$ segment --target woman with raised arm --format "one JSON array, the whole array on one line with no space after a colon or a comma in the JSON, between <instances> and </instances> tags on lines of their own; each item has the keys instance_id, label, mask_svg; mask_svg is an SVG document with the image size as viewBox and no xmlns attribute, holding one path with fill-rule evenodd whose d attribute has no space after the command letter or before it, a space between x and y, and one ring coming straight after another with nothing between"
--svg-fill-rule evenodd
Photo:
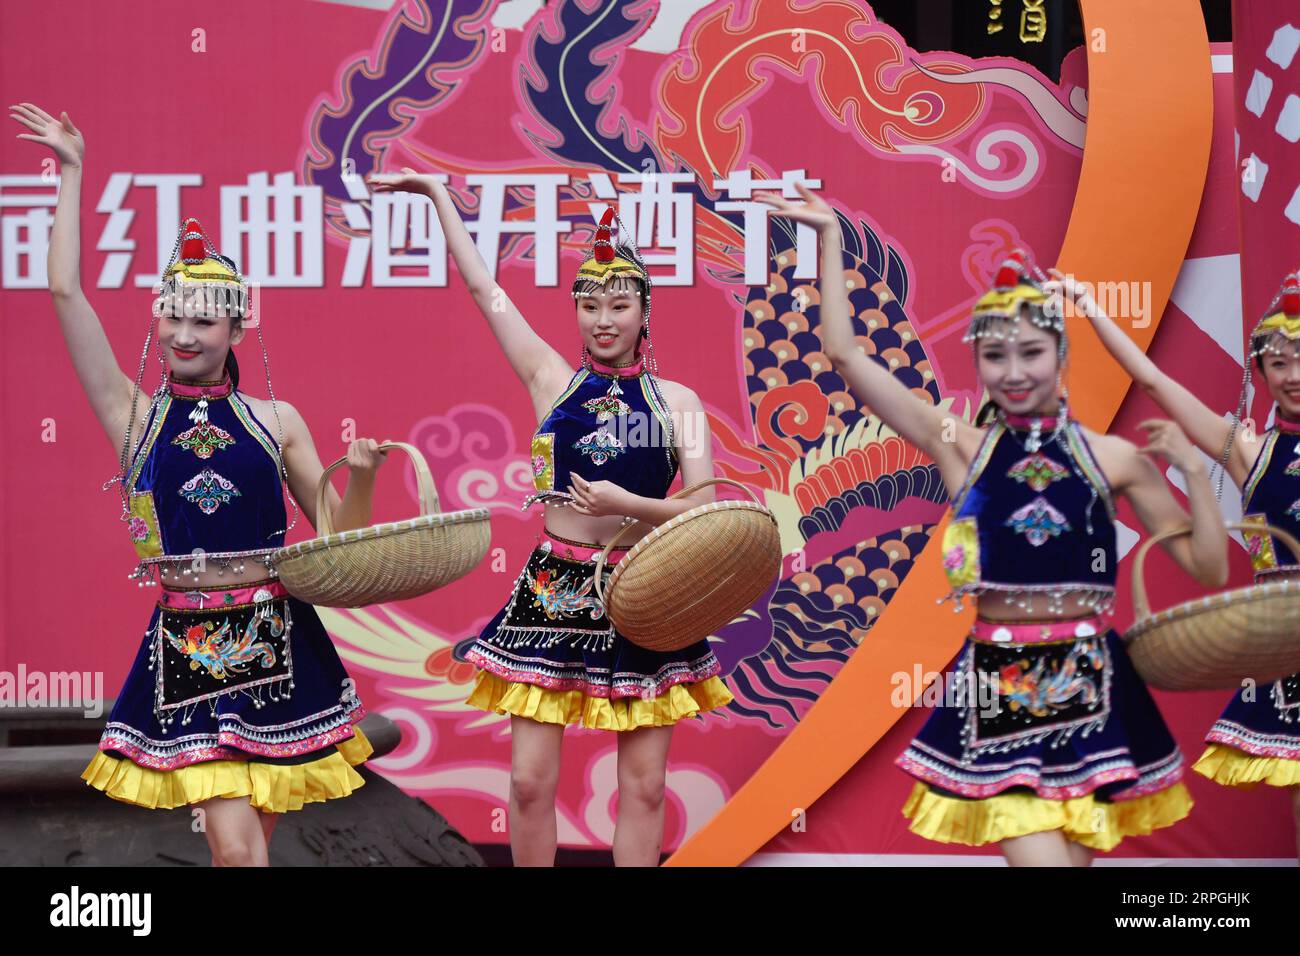
<instances>
[{"instance_id":1,"label":"woman with raised arm","mask_svg":"<svg viewBox=\"0 0 1300 956\"><path fill-rule=\"evenodd\" d=\"M316 490L323 468L301 415L281 399L261 400L241 391L234 350L253 318L247 286L230 258L218 254L194 218L182 222L133 381L118 365L98 317L81 289L79 215L85 141L65 112L57 120L30 102L12 106L10 116L29 131L18 136L52 149L61 164L61 179L48 256L49 288L75 372L108 439L120 451L122 512L140 561L132 578L161 588L137 655L113 707L96 754L81 777L114 799L149 808L199 807L214 866L267 865L269 841L278 813L349 794L365 782L355 769L373 750L357 724L365 711L313 607L289 596L267 559L285 541L285 485L315 525ZM369 525L374 474L386 455L366 438L349 446L350 479L343 500L329 488L328 504L339 530ZM155 321L162 382L144 408L138 400Z\"/></svg>"},{"instance_id":2,"label":"woman with raised arm","mask_svg":"<svg viewBox=\"0 0 1300 956\"><path fill-rule=\"evenodd\" d=\"M1230 422L1214 412L1185 387L1163 372L1072 278L1054 272L1055 284L1074 300L1074 308L1092 322L1105 346L1143 390L1181 425L1195 445L1220 464L1241 492L1243 524L1269 524L1300 535L1300 278L1294 272L1286 276L1279 291L1249 337L1249 352L1244 361L1241 403ZM1300 851L1300 672L1274 681L1266 690L1252 686L1234 694L1206 736L1207 747L1192 769L1222 785L1251 789L1261 784L1290 789L1298 855ZM1300 558L1270 534L1245 533L1257 582L1300 578ZM1249 362L1260 372L1274 405L1274 424L1262 434L1243 424L1249 372Z\"/></svg>"},{"instance_id":3,"label":"woman with raised arm","mask_svg":"<svg viewBox=\"0 0 1300 956\"><path fill-rule=\"evenodd\" d=\"M1192 533L1165 542L1176 561L1205 586L1218 587L1227 579L1226 534L1204 466L1180 430L1170 422L1143 421L1150 442L1141 449L1118 437L1095 434L1070 417L1062 379L1067 349L1063 311L1019 250L1000 267L993 289L978 301L966 340L973 341L977 374L991 397L976 421L993 412L990 425L978 428L919 398L862 349L844 285L840 227L834 210L801 186L804 203L796 205L771 192L757 195L779 213L817 228L821 236L820 325L826 353L852 389L875 414L935 462L952 498L952 514L941 548L952 597L975 595L978 619L945 681L954 682L964 706L938 708L897 762L919 780L904 808L911 830L932 840L972 845L997 843L1011 865L1088 865L1095 850L1109 850L1126 837L1171 825L1190 812L1181 754L1116 632L1105 623L1113 602L1116 565L1115 500L1127 496L1142 524L1154 535L1190 523L1148 455L1159 453L1188 477Z\"/></svg>"},{"instance_id":4,"label":"woman with raised arm","mask_svg":"<svg viewBox=\"0 0 1300 956\"><path fill-rule=\"evenodd\" d=\"M690 388L658 377L650 331L651 280L631 238L611 234L618 217L606 210L591 255L579 269L572 290L583 348L577 371L536 333L491 276L442 181L407 168L400 174L374 174L368 178L378 192L400 190L430 197L459 271L512 369L528 391L538 424L530 451L535 490L523 503L544 502L544 526L504 608L490 621L465 655L481 669L467 704L511 717L512 755L509 812L512 854L516 865L553 865L557 839L555 807L564 727L569 724L618 732L618 815L612 848L616 865L657 865L662 841L666 761L674 723L729 703L733 698L719 675L722 666L704 640L670 653L647 651L628 641L608 620L594 590L594 558L623 526L634 523L610 557L619 558L652 527L714 498L709 488L672 500L664 499L679 467L686 486L713 477L709 430L700 400Z\"/></svg>"}]
</instances>

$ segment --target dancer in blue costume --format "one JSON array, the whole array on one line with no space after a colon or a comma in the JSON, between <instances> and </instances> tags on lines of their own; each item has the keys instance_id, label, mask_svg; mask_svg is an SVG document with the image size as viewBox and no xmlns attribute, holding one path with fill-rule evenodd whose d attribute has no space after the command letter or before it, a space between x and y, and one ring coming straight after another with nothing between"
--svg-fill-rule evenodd
<instances>
[{"instance_id":1,"label":"dancer in blue costume","mask_svg":"<svg viewBox=\"0 0 1300 956\"><path fill-rule=\"evenodd\" d=\"M1248 359L1262 376L1274 405L1272 426L1261 434L1243 423L1250 365L1243 369L1242 395L1237 413L1230 421L1218 415L1182 385L1161 371L1148 356L1070 280L1062 278L1077 300L1077 309L1091 319L1105 345L1132 377L1165 411L1174 417L1201 450L1218 460L1241 491L1243 523L1270 524L1300 536L1300 276L1291 272L1251 334ZM1300 851L1300 672L1279 679L1263 688L1250 684L1234 694L1206 736L1207 747L1192 769L1222 785L1252 790L1261 784L1286 789L1290 792L1298 855ZM1245 534L1257 583L1300 577L1300 559L1271 534Z\"/></svg>"},{"instance_id":2,"label":"dancer in blue costume","mask_svg":"<svg viewBox=\"0 0 1300 956\"><path fill-rule=\"evenodd\" d=\"M953 596L975 595L978 614L973 630L945 680L965 694L960 706L940 706L897 762L918 780L903 810L913 832L937 841L974 845L997 844L1012 865L1088 865L1095 850L1109 850L1126 837L1169 826L1190 812L1180 752L1107 617L1112 605L1116 567L1115 506L1126 496L1140 521L1152 534L1188 525L1189 519L1146 454L1158 453L1186 475L1193 533L1165 542L1177 562L1206 586L1221 586L1227 577L1226 534L1203 463L1172 422L1147 421L1148 445L1140 450L1121 438L1096 434L1070 417L1062 379L1068 346L1058 291L1040 280L1026 255L1017 251L999 269L993 289L978 301L969 333L980 381L989 393L993 422L978 428L919 398L859 346L844 282L840 226L834 210L801 186L799 206L774 193L756 194L779 213L817 228L821 237L820 326L827 355L871 412L935 461L952 497L953 511L941 548Z\"/></svg>"},{"instance_id":3,"label":"dancer in blue costume","mask_svg":"<svg viewBox=\"0 0 1300 956\"><path fill-rule=\"evenodd\" d=\"M265 865L277 813L347 795L365 782L355 770L373 751L357 724L365 711L314 608L288 595L267 557L283 544L286 531L285 485L315 525L315 494L323 469L305 422L292 406L276 399L262 400L241 392L234 352L253 319L248 289L233 261L217 252L194 218L182 222L134 381L118 366L101 324L81 288L79 222L84 140L65 112L58 120L31 103L12 106L12 118L31 131L19 137L50 147L60 161L61 181L49 252L49 288L74 369L109 440L120 450L122 515L140 560L133 576L141 586L162 584L144 636L83 780L115 799L148 808L201 807L214 866ZM331 487L326 501L339 531L369 525L374 474L386 455L366 438L348 447L350 479L342 500ZM148 403L138 401L155 320L162 381Z\"/></svg>"},{"instance_id":4,"label":"dancer in blue costume","mask_svg":"<svg viewBox=\"0 0 1300 956\"><path fill-rule=\"evenodd\" d=\"M664 498L679 468L686 486L713 476L709 431L701 402L690 388L658 377L650 331L651 280L633 242L611 234L617 217L607 209L591 255L580 267L572 289L583 346L577 370L536 333L491 276L442 181L407 171L370 176L377 191L403 190L431 198L460 273L520 382L527 388L539 425L532 438L530 454L535 492L523 504L545 503L545 525L507 600L465 655L481 669L467 704L511 716L512 760L509 811L511 846L515 865L553 865L557 838L555 804L565 725L618 732L618 817L612 846L616 865L656 865L663 832L666 762L673 726L681 720L728 704L733 698L720 677L721 665L704 640L668 654L641 649L612 627L594 591L594 557L623 526L634 523L610 557L615 562L651 528L714 498L709 488L669 501Z\"/></svg>"}]
</instances>

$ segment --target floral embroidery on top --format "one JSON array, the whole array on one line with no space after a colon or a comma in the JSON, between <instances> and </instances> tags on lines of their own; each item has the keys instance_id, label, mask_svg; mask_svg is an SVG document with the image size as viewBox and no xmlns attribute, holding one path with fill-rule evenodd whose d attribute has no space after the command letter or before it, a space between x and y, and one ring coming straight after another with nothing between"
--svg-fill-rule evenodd
<instances>
[{"instance_id":1,"label":"floral embroidery on top","mask_svg":"<svg viewBox=\"0 0 1300 956\"><path fill-rule=\"evenodd\" d=\"M163 549L152 491L131 492L129 503L128 531L137 555L141 558L155 557L163 554Z\"/></svg>"},{"instance_id":2,"label":"floral embroidery on top","mask_svg":"<svg viewBox=\"0 0 1300 956\"><path fill-rule=\"evenodd\" d=\"M947 571L954 571L960 569L965 562L965 547L962 545L955 545L944 552L944 566Z\"/></svg>"},{"instance_id":3,"label":"floral embroidery on top","mask_svg":"<svg viewBox=\"0 0 1300 956\"><path fill-rule=\"evenodd\" d=\"M209 468L198 473L182 485L179 494L187 500L197 504L205 514L213 514L221 503L227 503L241 494L232 482Z\"/></svg>"},{"instance_id":4,"label":"floral embroidery on top","mask_svg":"<svg viewBox=\"0 0 1300 956\"><path fill-rule=\"evenodd\" d=\"M971 517L952 520L945 530L942 543L942 555L945 574L953 588L962 588L977 583L980 577L980 561L978 531L975 519Z\"/></svg>"},{"instance_id":5,"label":"floral embroidery on top","mask_svg":"<svg viewBox=\"0 0 1300 956\"><path fill-rule=\"evenodd\" d=\"M1036 492L1042 492L1053 482L1065 478L1070 473L1066 467L1040 453L1036 452L1017 461L1007 472L1007 476L1026 484Z\"/></svg>"},{"instance_id":6,"label":"floral embroidery on top","mask_svg":"<svg viewBox=\"0 0 1300 956\"><path fill-rule=\"evenodd\" d=\"M1242 535L1252 562L1252 570L1257 571L1277 567L1277 560L1270 534L1262 530L1252 530L1242 529ZM1245 525L1267 525L1267 519L1265 515L1258 513L1243 514L1241 521Z\"/></svg>"},{"instance_id":7,"label":"floral embroidery on top","mask_svg":"<svg viewBox=\"0 0 1300 956\"><path fill-rule=\"evenodd\" d=\"M542 433L534 436L531 443L530 462L535 489L540 492L553 489L554 474L553 461L554 433Z\"/></svg>"},{"instance_id":8,"label":"floral embroidery on top","mask_svg":"<svg viewBox=\"0 0 1300 956\"><path fill-rule=\"evenodd\" d=\"M284 633L284 621L272 608L264 607L256 612L237 636L227 620L218 629L212 621L186 628L182 638L162 627L163 635L177 651L189 658L191 670L203 668L213 679L224 680L233 674L242 674L259 661L263 668L275 667L276 661L275 649L268 643L256 640L259 623L270 621L272 637Z\"/></svg>"},{"instance_id":9,"label":"floral embroidery on top","mask_svg":"<svg viewBox=\"0 0 1300 956\"><path fill-rule=\"evenodd\" d=\"M221 450L235 443L235 439L229 433L217 426L205 421L180 433L171 442L193 452L201 459L210 459L216 450Z\"/></svg>"},{"instance_id":10,"label":"floral embroidery on top","mask_svg":"<svg viewBox=\"0 0 1300 956\"><path fill-rule=\"evenodd\" d=\"M589 609L592 620L599 620L604 614L604 609L599 600L591 593L594 586L594 578L589 577L580 587L567 582L570 575L566 573L556 578L551 570L541 570L534 576L529 575L529 583L534 595L534 606L542 609L548 618L553 620L562 616L573 616Z\"/></svg>"},{"instance_id":11,"label":"floral embroidery on top","mask_svg":"<svg viewBox=\"0 0 1300 956\"><path fill-rule=\"evenodd\" d=\"M628 414L631 410L629 405L612 394L607 394L584 401L582 407L596 416L597 422L602 423L607 422L615 418Z\"/></svg>"},{"instance_id":12,"label":"floral embroidery on top","mask_svg":"<svg viewBox=\"0 0 1300 956\"><path fill-rule=\"evenodd\" d=\"M601 465L617 456L624 451L625 446L614 434L603 429L596 429L575 442L572 447L580 452L590 456L594 464Z\"/></svg>"},{"instance_id":13,"label":"floral embroidery on top","mask_svg":"<svg viewBox=\"0 0 1300 956\"><path fill-rule=\"evenodd\" d=\"M1057 536L1063 531L1072 530L1068 520L1041 495L1026 505L1012 513L1004 525L1012 526L1017 533L1023 533L1031 545L1037 547L1045 543L1049 538Z\"/></svg>"}]
</instances>

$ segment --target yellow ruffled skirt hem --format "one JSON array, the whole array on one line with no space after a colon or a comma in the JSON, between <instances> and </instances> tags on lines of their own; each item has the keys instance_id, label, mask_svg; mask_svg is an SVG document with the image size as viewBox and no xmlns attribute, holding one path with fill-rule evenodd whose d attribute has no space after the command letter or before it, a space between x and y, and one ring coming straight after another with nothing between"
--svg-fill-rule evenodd
<instances>
[{"instance_id":1,"label":"yellow ruffled skirt hem","mask_svg":"<svg viewBox=\"0 0 1300 956\"><path fill-rule=\"evenodd\" d=\"M1256 756L1230 746L1215 743L1209 745L1192 769L1218 784L1244 789L1252 789L1261 783L1272 786L1283 787L1300 786L1300 760L1275 757Z\"/></svg>"},{"instance_id":2,"label":"yellow ruffled skirt hem","mask_svg":"<svg viewBox=\"0 0 1300 956\"><path fill-rule=\"evenodd\" d=\"M354 736L338 743L335 751L316 760L299 764L280 764L240 760L210 760L167 771L143 767L128 760L99 751L81 775L88 785L100 790L113 799L152 809L170 809L218 797L227 798L250 797L250 804L260 811L278 813L301 809L305 804L348 796L366 782L354 768L373 754L373 748L359 726L353 726Z\"/></svg>"},{"instance_id":3,"label":"yellow ruffled skirt hem","mask_svg":"<svg viewBox=\"0 0 1300 956\"><path fill-rule=\"evenodd\" d=\"M519 716L540 722L567 725L576 724L588 729L628 731L643 727L664 726L728 704L734 699L725 683L716 676L697 682L674 684L658 697L647 699L636 697L610 699L585 695L581 690L556 691L530 684L512 682L484 670L480 670L471 693L465 702L467 706L506 715Z\"/></svg>"},{"instance_id":4,"label":"yellow ruffled skirt hem","mask_svg":"<svg viewBox=\"0 0 1300 956\"><path fill-rule=\"evenodd\" d=\"M1108 803L1094 799L1093 794L1059 801L1025 793L1005 793L982 799L962 799L935 793L926 784L917 782L901 812L912 821L908 829L922 837L939 842L981 846L1037 832L1062 829L1067 839L1101 852L1115 848L1126 836L1145 835L1188 817L1193 804L1185 785L1181 782L1162 790L1133 799Z\"/></svg>"}]
</instances>

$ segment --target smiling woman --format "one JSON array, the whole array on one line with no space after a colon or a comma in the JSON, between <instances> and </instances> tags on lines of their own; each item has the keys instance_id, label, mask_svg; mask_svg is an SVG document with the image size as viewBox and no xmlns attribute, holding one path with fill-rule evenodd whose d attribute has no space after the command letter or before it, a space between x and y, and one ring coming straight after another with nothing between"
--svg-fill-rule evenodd
<instances>
[{"instance_id":1,"label":"smiling woman","mask_svg":"<svg viewBox=\"0 0 1300 956\"><path fill-rule=\"evenodd\" d=\"M432 200L458 269L518 378L528 388L539 424L530 441L534 490L524 504L545 504L545 524L504 605L461 653L480 669L467 705L511 717L510 838L515 865L552 865L557 841L555 803L564 728L568 725L618 732L618 817L613 844L616 865L655 865L662 840L667 753L674 724L732 702L717 658L703 639L672 653L650 651L633 644L610 623L595 587L596 555L627 525L629 542L614 550L616 561L651 527L713 499L710 488L667 501L665 497L679 469L686 485L713 477L709 435L700 401L690 388L658 377L651 330L651 280L640 254L626 234L616 235L617 215L607 208L597 229L592 252L579 267L572 289L583 350L576 370L539 337L491 277L441 180L406 169L400 174L375 174L368 178L378 192L397 190L426 195Z\"/></svg>"},{"instance_id":2,"label":"smiling woman","mask_svg":"<svg viewBox=\"0 0 1300 956\"><path fill-rule=\"evenodd\" d=\"M265 865L277 813L348 795L365 782L355 769L373 751L357 725L365 710L314 608L289 595L268 561L295 521L286 521L285 488L315 523L315 491L324 470L305 424L292 406L276 400L267 374L268 402L240 392L233 350L253 314L247 286L233 260L218 253L196 219L183 220L160 287L134 381L119 368L100 321L81 289L79 230L84 139L65 112L58 120L31 103L13 105L11 117L28 131L18 137L50 148L60 162L60 189L49 249L49 288L68 351L90 404L113 445L119 446L121 516L140 561L133 576L141 586L159 586L159 596L94 756L81 775L88 784L117 800L148 808L202 807L214 865ZM373 440L363 439L349 446L350 481L342 501L331 487L326 502L340 530L368 525L374 476L384 457ZM156 323L161 381L142 409L139 395Z\"/></svg>"},{"instance_id":3,"label":"smiling woman","mask_svg":"<svg viewBox=\"0 0 1300 956\"><path fill-rule=\"evenodd\" d=\"M1244 525L1271 526L1300 533L1300 351L1300 275L1291 270L1282 280L1280 288L1249 336L1249 346L1243 360L1241 391L1236 411L1229 420L1203 403L1192 391L1159 368L1114 321L1084 295L1084 312L1102 342L1139 387L1180 423L1202 452L1218 461L1227 477L1239 488ZM1224 710L1206 734L1207 747L1192 769L1221 785L1250 789L1262 785L1290 790L1298 854L1300 850L1300 675L1299 671L1258 689L1252 681L1229 699ZM1283 541L1264 530L1243 531L1257 583L1300 578L1300 555L1293 554ZM1245 418L1252 365L1274 405L1272 426L1258 435Z\"/></svg>"},{"instance_id":4,"label":"smiling woman","mask_svg":"<svg viewBox=\"0 0 1300 956\"><path fill-rule=\"evenodd\" d=\"M1185 473L1193 533L1168 548L1180 565L1207 586L1221 586L1227 575L1226 534L1204 467L1182 432L1171 422L1147 421L1149 444L1140 449L1117 437L1094 434L1070 416L1063 376L1068 355L1063 298L1074 289L1060 276L1049 282L1022 250L1011 250L975 307L965 340L973 343L978 377L990 395L988 427L966 422L919 398L854 340L851 306L842 281L833 281L843 257L839 219L827 203L799 185L805 202L797 205L772 192L755 194L783 215L819 228L823 249L819 305L826 353L859 399L896 431L935 461L952 498L952 516L941 546L952 597L974 596L977 619L945 682L996 688L996 706L938 707L896 763L917 780L903 810L913 832L937 842L998 846L1013 865L1088 865L1093 852L1181 820L1191 809L1180 751L1128 657L1120 636L1105 620L1114 598L1117 563L1115 512L1117 497L1126 497L1152 534L1186 526L1190 520L1144 453L1158 453Z\"/></svg>"},{"instance_id":5,"label":"smiling woman","mask_svg":"<svg viewBox=\"0 0 1300 956\"><path fill-rule=\"evenodd\" d=\"M214 367L216 357L224 355L222 366L237 388L239 381L239 370L233 347L242 341L245 333L244 317L250 314L250 293L243 284L233 260L219 254L203 239L197 220L191 219L196 231L189 239L191 246L188 257L170 267L163 277L159 296L155 301L154 314L160 319L159 342L169 355L171 367L184 375L198 379L220 377ZM181 262L196 265L209 262L202 270L184 269Z\"/></svg>"},{"instance_id":6,"label":"smiling woman","mask_svg":"<svg viewBox=\"0 0 1300 956\"><path fill-rule=\"evenodd\" d=\"M627 351L624 343L634 338L637 347L648 340L648 315L643 322L643 301L648 301L648 287L632 263L610 260L606 282L599 282L591 269L581 270L574 284L573 295L577 304L579 327L584 339L583 363L587 364L591 355L612 362ZM652 374L657 371L653 357L652 346L648 346L648 357ZM594 347L588 350L587 341Z\"/></svg>"}]
</instances>

